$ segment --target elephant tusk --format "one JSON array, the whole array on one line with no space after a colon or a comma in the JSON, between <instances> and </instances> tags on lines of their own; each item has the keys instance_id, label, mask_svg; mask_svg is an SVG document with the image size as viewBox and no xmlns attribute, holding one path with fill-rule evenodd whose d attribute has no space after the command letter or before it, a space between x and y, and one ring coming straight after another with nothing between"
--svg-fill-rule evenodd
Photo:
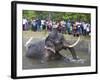
<instances>
[{"instance_id":1,"label":"elephant tusk","mask_svg":"<svg viewBox=\"0 0 100 80\"><path fill-rule=\"evenodd\" d=\"M75 46L79 43L80 39L80 35L77 40L74 44L70 45L67 46L70 47L70 48Z\"/></svg>"},{"instance_id":2,"label":"elephant tusk","mask_svg":"<svg viewBox=\"0 0 100 80\"><path fill-rule=\"evenodd\" d=\"M31 37L25 44L24 46L27 47L28 44L32 41L33 37Z\"/></svg>"}]
</instances>

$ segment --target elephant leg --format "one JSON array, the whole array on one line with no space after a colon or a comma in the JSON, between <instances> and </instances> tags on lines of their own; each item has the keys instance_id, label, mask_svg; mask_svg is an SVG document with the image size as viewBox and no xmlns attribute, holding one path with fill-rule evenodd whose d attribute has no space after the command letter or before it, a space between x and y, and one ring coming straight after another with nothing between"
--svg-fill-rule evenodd
<instances>
[{"instance_id":1,"label":"elephant leg","mask_svg":"<svg viewBox=\"0 0 100 80\"><path fill-rule=\"evenodd\" d=\"M72 55L73 59L78 59L74 48L72 47L70 48L68 48Z\"/></svg>"},{"instance_id":2,"label":"elephant leg","mask_svg":"<svg viewBox=\"0 0 100 80\"><path fill-rule=\"evenodd\" d=\"M55 59L61 59L63 56L57 51L55 55L54 54Z\"/></svg>"},{"instance_id":3,"label":"elephant leg","mask_svg":"<svg viewBox=\"0 0 100 80\"><path fill-rule=\"evenodd\" d=\"M67 60L67 58L66 57L62 55L57 51L55 55L55 59L60 60L58 59Z\"/></svg>"},{"instance_id":4,"label":"elephant leg","mask_svg":"<svg viewBox=\"0 0 100 80\"><path fill-rule=\"evenodd\" d=\"M65 62L69 62L70 60L71 59L67 58L59 53L60 52L56 52L55 59L58 60L63 60Z\"/></svg>"}]
</instances>

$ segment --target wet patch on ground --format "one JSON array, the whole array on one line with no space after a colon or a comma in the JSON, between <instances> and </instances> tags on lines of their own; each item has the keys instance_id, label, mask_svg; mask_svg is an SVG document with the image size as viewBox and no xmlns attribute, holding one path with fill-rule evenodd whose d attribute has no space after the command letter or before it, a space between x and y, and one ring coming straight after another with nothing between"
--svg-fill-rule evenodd
<instances>
[{"instance_id":1,"label":"wet patch on ground","mask_svg":"<svg viewBox=\"0 0 100 80\"><path fill-rule=\"evenodd\" d=\"M70 54L69 50L64 50L60 51L61 55L62 55L67 58L65 60L63 59L59 60L55 60L49 61L45 63L40 63L42 62L36 59L32 59L28 58L25 56L26 52L26 50L25 46L24 46L27 41L30 37L29 34L23 33L22 44L22 50L23 48L22 52L23 50L22 55L23 55L22 58L22 68L25 69L34 69L49 68L55 68L70 67L79 67L90 66L91 65L90 62L91 64L90 58L91 60L91 52L89 52L89 47L88 47L90 43L89 44L90 40L91 39L87 40L81 40L77 46L75 46L75 50L77 55L79 59L77 60L72 59L71 52ZM37 41L41 40L41 38L35 35L35 36L30 43L31 45L31 43L35 43ZM74 42L74 40L71 41ZM28 35L27 37L25 36Z\"/></svg>"}]
</instances>

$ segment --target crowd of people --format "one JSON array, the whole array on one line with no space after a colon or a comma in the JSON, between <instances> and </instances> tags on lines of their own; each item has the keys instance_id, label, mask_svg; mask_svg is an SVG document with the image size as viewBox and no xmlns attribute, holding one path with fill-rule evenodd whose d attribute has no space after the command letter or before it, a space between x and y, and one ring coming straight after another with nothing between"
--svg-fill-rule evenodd
<instances>
[{"instance_id":1,"label":"crowd of people","mask_svg":"<svg viewBox=\"0 0 100 80\"><path fill-rule=\"evenodd\" d=\"M84 35L90 35L91 31L91 25L88 23L84 21L76 21L66 20L68 21L63 20L53 21L49 19L49 20L34 19L30 21L25 18L23 18L23 30L27 30L31 29L33 31L44 31L42 30L52 31L53 28L57 28L58 31L62 33L63 33L67 34L65 33L72 34L75 36Z\"/></svg>"}]
</instances>

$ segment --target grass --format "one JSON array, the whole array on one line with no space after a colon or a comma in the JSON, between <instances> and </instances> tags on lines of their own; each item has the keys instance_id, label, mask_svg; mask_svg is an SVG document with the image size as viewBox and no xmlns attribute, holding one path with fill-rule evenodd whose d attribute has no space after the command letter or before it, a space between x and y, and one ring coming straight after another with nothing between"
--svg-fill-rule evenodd
<instances>
[{"instance_id":1,"label":"grass","mask_svg":"<svg viewBox=\"0 0 100 80\"><path fill-rule=\"evenodd\" d=\"M30 37L37 38L43 38L47 36L48 36L49 33L45 31L38 32L34 32L30 30L28 31L23 31L22 34L23 32L23 37L29 39ZM73 37L73 35L64 34L65 39L68 40L77 40L77 37ZM81 34L80 38L81 36L81 40L85 40L86 41L92 39L88 36L82 36Z\"/></svg>"}]
</instances>

